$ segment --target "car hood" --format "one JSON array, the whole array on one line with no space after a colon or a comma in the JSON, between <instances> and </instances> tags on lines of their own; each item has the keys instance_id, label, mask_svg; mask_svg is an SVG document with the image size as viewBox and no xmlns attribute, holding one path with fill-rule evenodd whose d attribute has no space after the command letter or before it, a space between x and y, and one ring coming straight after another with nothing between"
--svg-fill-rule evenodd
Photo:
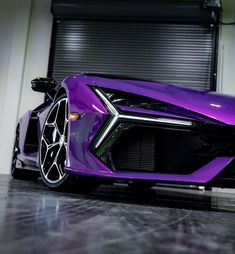
<instances>
[{"instance_id":1,"label":"car hood","mask_svg":"<svg viewBox=\"0 0 235 254\"><path fill-rule=\"evenodd\" d=\"M86 76L86 79L89 79L88 83L101 87L119 90L144 96L169 103L191 111L196 112L203 115L224 123L231 125L235 125L235 97L220 94L213 92L194 89L178 86L160 83L142 81L130 80L122 80L89 76L91 77Z\"/></svg>"}]
</instances>

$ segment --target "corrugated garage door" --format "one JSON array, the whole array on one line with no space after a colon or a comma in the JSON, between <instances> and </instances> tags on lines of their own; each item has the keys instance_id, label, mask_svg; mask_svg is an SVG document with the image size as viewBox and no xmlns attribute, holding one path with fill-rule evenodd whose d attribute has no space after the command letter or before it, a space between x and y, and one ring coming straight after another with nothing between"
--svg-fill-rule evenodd
<instances>
[{"instance_id":1,"label":"corrugated garage door","mask_svg":"<svg viewBox=\"0 0 235 254\"><path fill-rule=\"evenodd\" d=\"M60 81L66 76L83 72L102 72L112 74L125 75L175 84L180 84L209 90L212 80L213 38L213 26L196 24L180 24L168 23L124 21L109 21L69 20L63 19L57 22L56 35L56 42L54 50L54 59L52 73L54 78Z\"/></svg>"}]
</instances>

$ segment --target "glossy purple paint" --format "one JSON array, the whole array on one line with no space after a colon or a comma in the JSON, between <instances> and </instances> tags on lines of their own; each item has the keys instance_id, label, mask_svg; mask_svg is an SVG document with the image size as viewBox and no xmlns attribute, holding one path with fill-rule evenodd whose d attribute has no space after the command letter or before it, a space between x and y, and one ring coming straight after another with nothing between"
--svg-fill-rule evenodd
<instances>
[{"instance_id":1,"label":"glossy purple paint","mask_svg":"<svg viewBox=\"0 0 235 254\"><path fill-rule=\"evenodd\" d=\"M166 181L172 182L205 184L210 181L220 173L222 169L228 165L234 158L232 157L218 157L209 163L198 170L191 174L185 175L170 174L148 173L126 172L114 172L104 166L101 162L97 161L99 165L99 169L94 171L93 169L84 169L86 170L79 169L79 171L75 171L77 170L66 166L65 170L70 173L79 172L79 174L100 177L114 178L116 179L143 180Z\"/></svg>"},{"instance_id":2,"label":"glossy purple paint","mask_svg":"<svg viewBox=\"0 0 235 254\"><path fill-rule=\"evenodd\" d=\"M76 112L84 116L79 120L74 122L69 122L69 134L67 159L65 165L65 171L74 174L90 175L100 177L104 177L124 179L139 179L148 180L193 183L207 183L222 171L233 159L233 157L218 157L206 165L191 174L187 175L148 173L124 172L114 172L106 166L90 152L90 147L94 139L109 115L108 111L89 85L106 88L117 89L127 92L136 94L163 101L202 115L206 119L210 118L225 124L231 125L235 125L235 98L214 93L197 90L165 84L156 83L152 82L121 80L97 77L82 74L68 77L62 83L62 87L64 87L68 97L69 113ZM122 110L145 114L152 114L158 116L171 117L185 119L192 119L192 114L182 117L176 113L152 112L148 110L132 108L127 108L121 105ZM41 130L49 108L45 111L41 112L39 116L40 130ZM21 119L20 125L24 130L27 128L28 117L26 116ZM27 155L21 154L22 158Z\"/></svg>"},{"instance_id":3,"label":"glossy purple paint","mask_svg":"<svg viewBox=\"0 0 235 254\"><path fill-rule=\"evenodd\" d=\"M223 95L213 92L199 90L165 84L151 82L137 81L114 80L101 78L97 77L87 77L87 82L92 83L99 87L103 87L113 89L118 89L123 91L132 93L163 101L174 105L200 114L222 122L231 125L235 125L235 98L231 96Z\"/></svg>"}]
</instances>

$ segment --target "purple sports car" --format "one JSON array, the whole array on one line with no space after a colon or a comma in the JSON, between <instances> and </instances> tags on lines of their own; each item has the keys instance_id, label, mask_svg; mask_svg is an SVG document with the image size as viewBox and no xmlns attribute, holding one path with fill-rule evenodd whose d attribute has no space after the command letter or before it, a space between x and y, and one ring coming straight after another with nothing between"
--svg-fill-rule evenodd
<instances>
[{"instance_id":1,"label":"purple sports car","mask_svg":"<svg viewBox=\"0 0 235 254\"><path fill-rule=\"evenodd\" d=\"M149 81L139 80L109 75L91 73L71 76L67 77L59 86L54 80L46 78L37 78L32 81L32 90L47 94L45 102L32 111L28 111L20 120L17 129L12 164L12 175L16 178L24 178L28 172L39 171L45 184L52 189L61 190L75 185L81 191L91 191L97 188L105 179L107 182L122 181L141 187L151 187L157 182L189 184L197 185L230 184L235 177L233 162L235 155L235 98L211 92L192 89Z\"/></svg>"}]
</instances>

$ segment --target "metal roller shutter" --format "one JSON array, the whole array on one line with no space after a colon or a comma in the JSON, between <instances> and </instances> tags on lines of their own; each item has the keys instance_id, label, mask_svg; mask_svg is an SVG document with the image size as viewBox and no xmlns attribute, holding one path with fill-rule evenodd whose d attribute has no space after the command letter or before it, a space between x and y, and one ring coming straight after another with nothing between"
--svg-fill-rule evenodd
<instances>
[{"instance_id":1,"label":"metal roller shutter","mask_svg":"<svg viewBox=\"0 0 235 254\"><path fill-rule=\"evenodd\" d=\"M149 22L123 21L73 20L63 19L57 22L52 75L56 80L60 81L65 77L71 74L76 74L82 72L100 72L112 74L125 75L175 84L177 84L204 89L209 89L212 82L212 68L214 40L213 38L214 26L198 24Z\"/></svg>"}]
</instances>

